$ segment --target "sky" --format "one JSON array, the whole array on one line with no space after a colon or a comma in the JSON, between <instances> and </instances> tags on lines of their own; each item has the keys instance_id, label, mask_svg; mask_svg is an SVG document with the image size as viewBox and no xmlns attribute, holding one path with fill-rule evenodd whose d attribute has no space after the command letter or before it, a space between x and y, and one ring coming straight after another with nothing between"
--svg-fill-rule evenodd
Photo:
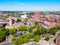
<instances>
[{"instance_id":1,"label":"sky","mask_svg":"<svg viewBox=\"0 0 60 45\"><path fill-rule=\"evenodd\" d=\"M0 0L0 11L60 11L60 0Z\"/></svg>"}]
</instances>

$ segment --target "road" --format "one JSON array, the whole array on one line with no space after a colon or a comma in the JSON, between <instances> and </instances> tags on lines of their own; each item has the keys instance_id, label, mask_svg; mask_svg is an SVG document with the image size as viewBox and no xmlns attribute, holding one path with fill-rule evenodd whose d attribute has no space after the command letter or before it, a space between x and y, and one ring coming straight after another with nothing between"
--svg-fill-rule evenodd
<instances>
[{"instance_id":1,"label":"road","mask_svg":"<svg viewBox=\"0 0 60 45\"><path fill-rule=\"evenodd\" d=\"M13 45L13 43L12 42L8 42L10 43L0 44L1 45Z\"/></svg>"}]
</instances>

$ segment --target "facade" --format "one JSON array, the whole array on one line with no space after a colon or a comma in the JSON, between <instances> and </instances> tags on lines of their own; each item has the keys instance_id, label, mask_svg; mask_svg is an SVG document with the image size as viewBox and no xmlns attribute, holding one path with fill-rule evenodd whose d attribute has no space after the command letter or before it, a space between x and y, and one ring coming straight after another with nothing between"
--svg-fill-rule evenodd
<instances>
[{"instance_id":1,"label":"facade","mask_svg":"<svg viewBox=\"0 0 60 45\"><path fill-rule=\"evenodd\" d=\"M57 39L56 40L56 45L60 45L60 38L59 38Z\"/></svg>"},{"instance_id":2,"label":"facade","mask_svg":"<svg viewBox=\"0 0 60 45\"><path fill-rule=\"evenodd\" d=\"M7 23L6 28L17 28L22 25L24 25L24 23L22 22L16 22L15 18L9 18L8 21L9 19L8 23L6 20Z\"/></svg>"},{"instance_id":3,"label":"facade","mask_svg":"<svg viewBox=\"0 0 60 45\"><path fill-rule=\"evenodd\" d=\"M36 12L34 16L34 21L42 22L42 27L47 28L53 28L55 25L57 21L58 20L53 19L55 18L47 17L40 17L40 13L38 12ZM55 22L54 23L54 21L55 21Z\"/></svg>"},{"instance_id":4,"label":"facade","mask_svg":"<svg viewBox=\"0 0 60 45\"><path fill-rule=\"evenodd\" d=\"M21 15L22 20L23 19L28 18L27 15L28 14L23 14L25 15Z\"/></svg>"},{"instance_id":5,"label":"facade","mask_svg":"<svg viewBox=\"0 0 60 45\"><path fill-rule=\"evenodd\" d=\"M59 34L56 38L56 45L60 45L60 36Z\"/></svg>"},{"instance_id":6,"label":"facade","mask_svg":"<svg viewBox=\"0 0 60 45\"><path fill-rule=\"evenodd\" d=\"M52 28L56 25L55 24L54 22L44 21L42 25L42 27L48 28L46 29Z\"/></svg>"}]
</instances>

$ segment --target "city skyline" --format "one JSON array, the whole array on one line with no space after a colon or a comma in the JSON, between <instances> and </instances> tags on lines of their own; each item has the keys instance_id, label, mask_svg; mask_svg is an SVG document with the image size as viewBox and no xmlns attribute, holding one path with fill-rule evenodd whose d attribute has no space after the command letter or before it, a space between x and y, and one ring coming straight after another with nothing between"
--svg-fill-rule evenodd
<instances>
[{"instance_id":1,"label":"city skyline","mask_svg":"<svg viewBox=\"0 0 60 45\"><path fill-rule=\"evenodd\" d=\"M60 11L60 6L59 3L60 5L60 0L0 0L0 11Z\"/></svg>"}]
</instances>

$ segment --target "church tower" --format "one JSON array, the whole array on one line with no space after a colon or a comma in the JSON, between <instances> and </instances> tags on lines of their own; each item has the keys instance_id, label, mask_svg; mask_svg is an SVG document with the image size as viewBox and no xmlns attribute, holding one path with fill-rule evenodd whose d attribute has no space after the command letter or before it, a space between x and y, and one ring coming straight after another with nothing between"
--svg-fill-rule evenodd
<instances>
[{"instance_id":1,"label":"church tower","mask_svg":"<svg viewBox=\"0 0 60 45\"><path fill-rule=\"evenodd\" d=\"M34 16L34 20L40 22L40 12L36 12Z\"/></svg>"},{"instance_id":2,"label":"church tower","mask_svg":"<svg viewBox=\"0 0 60 45\"><path fill-rule=\"evenodd\" d=\"M12 20L13 19L9 18L10 22L9 21L9 26L12 26Z\"/></svg>"}]
</instances>

